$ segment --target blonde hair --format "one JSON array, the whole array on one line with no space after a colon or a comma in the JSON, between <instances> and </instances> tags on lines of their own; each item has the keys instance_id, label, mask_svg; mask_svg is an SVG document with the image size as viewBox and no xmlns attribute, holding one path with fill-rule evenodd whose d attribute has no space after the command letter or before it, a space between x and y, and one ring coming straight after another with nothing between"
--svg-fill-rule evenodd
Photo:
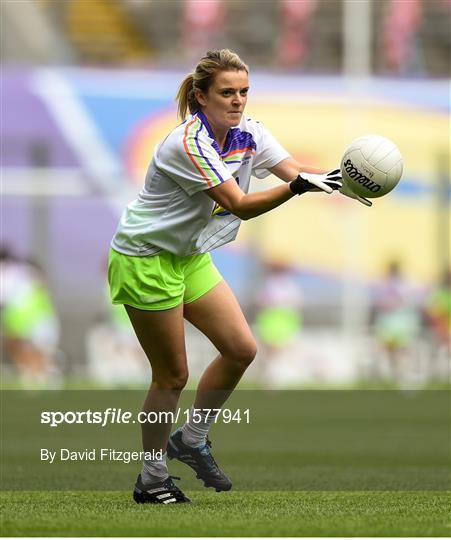
<instances>
[{"instance_id":1,"label":"blonde hair","mask_svg":"<svg viewBox=\"0 0 451 540\"><path fill-rule=\"evenodd\" d=\"M240 58L237 54L228 49L215 50L208 51L204 57L198 63L193 73L188 74L181 83L177 91L176 100L178 103L178 115L182 121L185 120L188 111L192 113L199 109L199 104L195 96L195 90L199 90L206 94L213 81L215 76L218 71L224 71L243 70L249 73L249 68Z\"/></svg>"}]
</instances>

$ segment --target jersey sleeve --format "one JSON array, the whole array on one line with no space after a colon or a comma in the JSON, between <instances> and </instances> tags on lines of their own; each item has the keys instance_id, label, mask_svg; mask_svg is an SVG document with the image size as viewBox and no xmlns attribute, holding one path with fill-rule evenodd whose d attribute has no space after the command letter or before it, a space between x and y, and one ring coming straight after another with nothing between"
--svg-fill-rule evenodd
<instances>
[{"instance_id":1,"label":"jersey sleeve","mask_svg":"<svg viewBox=\"0 0 451 540\"><path fill-rule=\"evenodd\" d=\"M253 177L264 178L272 173L268 169L276 165L283 160L291 156L278 142L263 125L256 121L256 143L257 147L256 151L256 155L253 161L252 170Z\"/></svg>"},{"instance_id":2,"label":"jersey sleeve","mask_svg":"<svg viewBox=\"0 0 451 540\"><path fill-rule=\"evenodd\" d=\"M183 125L183 131L170 141L166 140L158 151L156 166L171 178L191 196L200 191L212 188L231 178L231 174L211 144L211 140L205 133L199 120L194 119Z\"/></svg>"}]
</instances>

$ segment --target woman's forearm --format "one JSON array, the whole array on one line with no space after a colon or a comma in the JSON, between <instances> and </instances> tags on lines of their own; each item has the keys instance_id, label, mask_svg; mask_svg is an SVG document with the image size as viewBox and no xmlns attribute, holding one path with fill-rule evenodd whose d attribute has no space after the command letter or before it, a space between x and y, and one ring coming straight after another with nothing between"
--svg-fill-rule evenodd
<instances>
[{"instance_id":1,"label":"woman's forearm","mask_svg":"<svg viewBox=\"0 0 451 540\"><path fill-rule=\"evenodd\" d=\"M295 195L290 189L289 184L283 184L267 190L248 194L244 194L236 204L232 211L236 215L241 219L246 220L256 217L269 211L279 206L289 200Z\"/></svg>"}]
</instances>

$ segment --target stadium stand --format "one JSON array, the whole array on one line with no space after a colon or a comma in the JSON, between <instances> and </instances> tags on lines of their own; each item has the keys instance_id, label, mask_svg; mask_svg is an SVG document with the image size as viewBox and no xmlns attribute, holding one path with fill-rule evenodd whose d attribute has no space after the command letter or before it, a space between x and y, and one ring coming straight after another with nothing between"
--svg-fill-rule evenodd
<instances>
[{"instance_id":1,"label":"stadium stand","mask_svg":"<svg viewBox=\"0 0 451 540\"><path fill-rule=\"evenodd\" d=\"M81 2L75 1L44 3L48 10L60 10L59 17L68 40L77 52L78 61L86 63L101 63L114 64L120 62L133 62L148 59L151 55L151 50L136 24L130 18L122 3L109 0L98 0L90 2Z\"/></svg>"},{"instance_id":2,"label":"stadium stand","mask_svg":"<svg viewBox=\"0 0 451 540\"><path fill-rule=\"evenodd\" d=\"M192 0L92 0L88 2L71 0L60 2L45 0L34 2L26 0L20 2L4 2L3 16L5 21L2 56L5 62L38 63L62 63L94 65L150 64L154 66L180 67L190 61L200 48L223 47L232 42L238 53L245 54L247 61L254 67L318 73L340 73L343 67L343 21L345 5L343 0L304 0L300 10L289 0L279 0L275 2L215 0L206 4ZM382 0L370 3L372 27L372 71L376 74L423 75L437 77L449 75L451 0ZM42 31L29 32L27 22L37 20Z\"/></svg>"}]
</instances>

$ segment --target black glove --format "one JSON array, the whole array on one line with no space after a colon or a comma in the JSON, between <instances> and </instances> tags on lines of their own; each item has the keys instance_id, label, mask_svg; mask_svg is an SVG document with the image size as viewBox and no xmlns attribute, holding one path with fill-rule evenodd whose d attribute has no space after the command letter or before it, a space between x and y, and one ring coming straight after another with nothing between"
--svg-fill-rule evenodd
<instances>
[{"instance_id":1,"label":"black glove","mask_svg":"<svg viewBox=\"0 0 451 540\"><path fill-rule=\"evenodd\" d=\"M304 172L300 173L294 181L290 182L289 186L292 192L298 195L302 195L304 193L312 191L314 192L323 191L330 194L335 190L342 188L343 184L340 169L336 169L325 174L306 173Z\"/></svg>"}]
</instances>

